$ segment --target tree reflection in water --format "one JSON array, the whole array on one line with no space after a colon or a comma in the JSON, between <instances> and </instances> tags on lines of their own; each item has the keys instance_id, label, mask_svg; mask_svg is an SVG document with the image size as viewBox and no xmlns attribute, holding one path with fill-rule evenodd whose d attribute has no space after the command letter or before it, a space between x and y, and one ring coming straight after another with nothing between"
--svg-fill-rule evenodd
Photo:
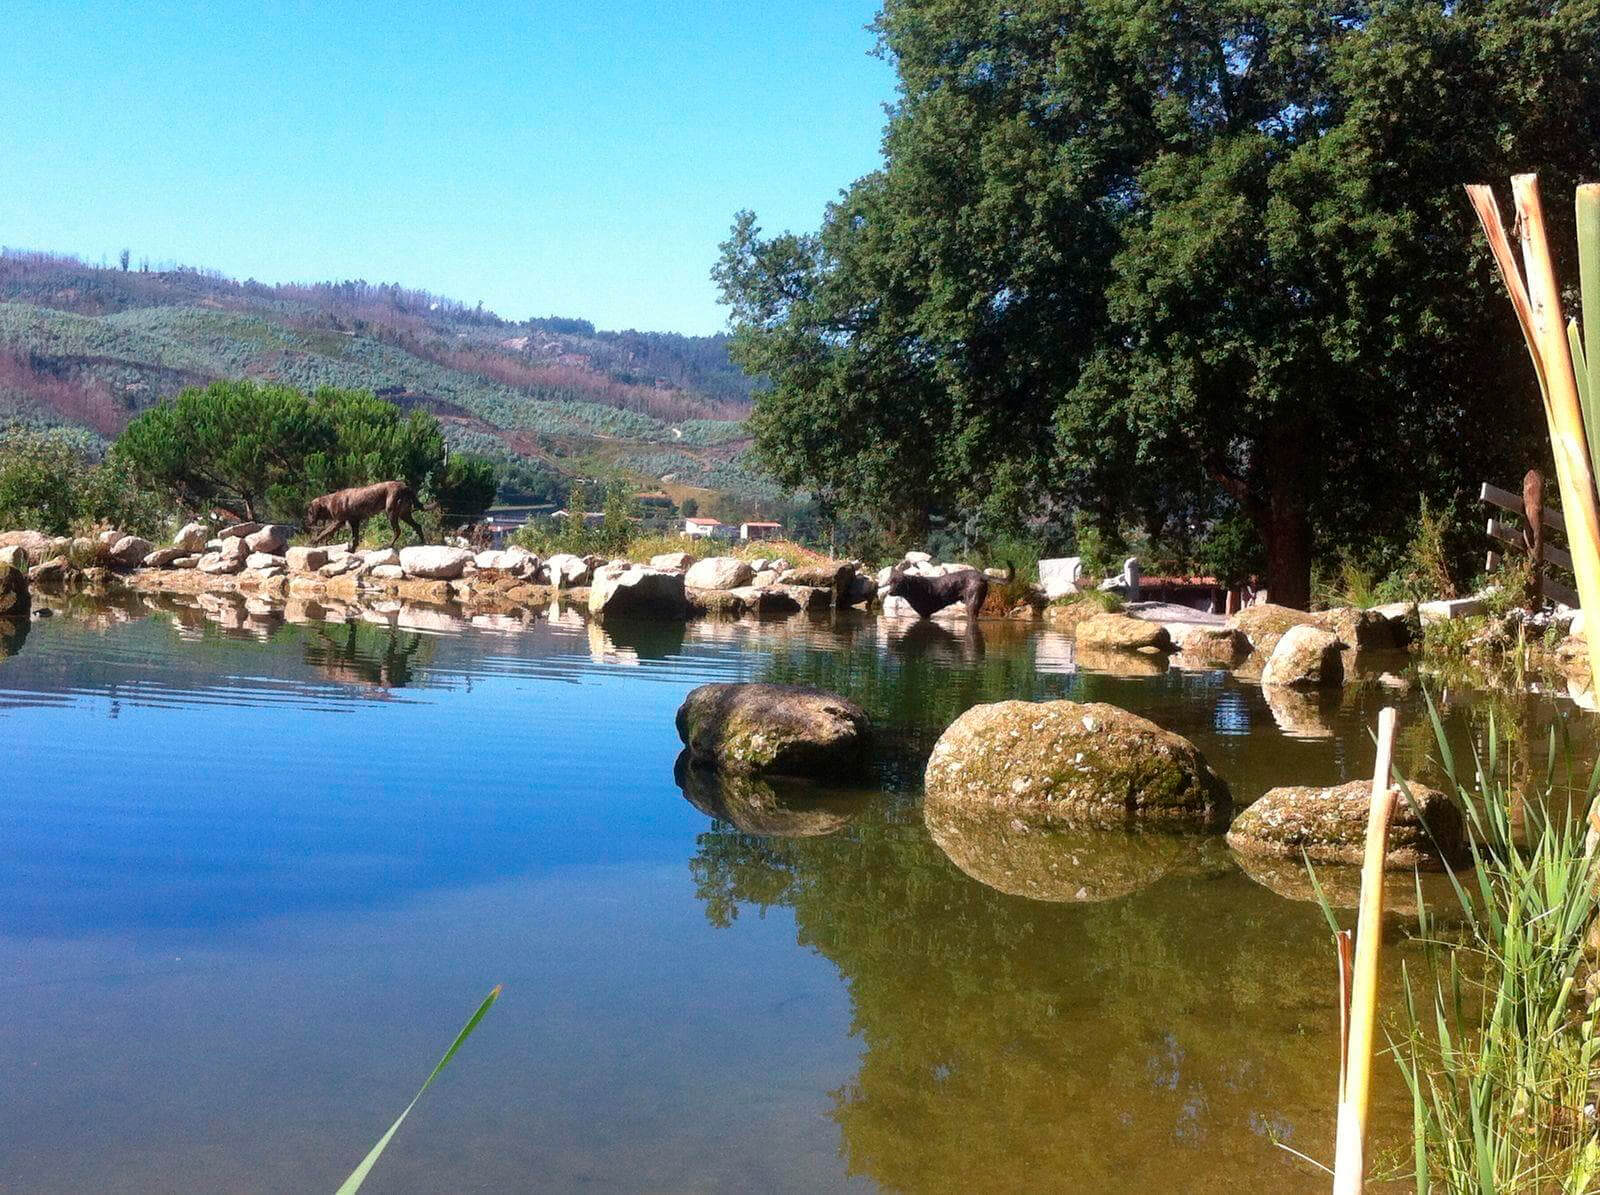
<instances>
[{"instance_id":1,"label":"tree reflection in water","mask_svg":"<svg viewBox=\"0 0 1600 1195\"><path fill-rule=\"evenodd\" d=\"M791 908L799 942L833 961L851 994L854 1030L864 1045L857 1076L832 1096L849 1170L897 1191L1210 1190L1235 1182L1252 1189L1299 1190L1318 1185L1313 1172L1271 1143L1274 1133L1316 1157L1331 1154L1336 1019L1327 928L1316 907L1282 900L1238 873L1214 838L1151 839L1121 834L1065 834L1053 841L941 821L937 832L953 863L925 831L914 795L886 796L832 837L762 838L720 821L700 836L690 871L711 924L731 927L743 909ZM1048 897L1032 900L998 891L1007 885Z\"/></svg>"},{"instance_id":2,"label":"tree reflection in water","mask_svg":"<svg viewBox=\"0 0 1600 1195\"><path fill-rule=\"evenodd\" d=\"M422 649L428 637L419 633L402 631L396 627L351 621L342 625L311 624L312 632L306 636L304 655L306 662L331 681L356 687L377 698L385 697L390 690L406 687L414 682L418 669L425 665L432 651L423 652L420 660L413 659Z\"/></svg>"}]
</instances>

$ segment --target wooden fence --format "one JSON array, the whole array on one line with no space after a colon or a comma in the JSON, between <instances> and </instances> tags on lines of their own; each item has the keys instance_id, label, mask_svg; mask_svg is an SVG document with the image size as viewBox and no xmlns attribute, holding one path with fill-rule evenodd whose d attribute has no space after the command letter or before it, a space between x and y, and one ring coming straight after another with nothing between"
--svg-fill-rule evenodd
<instances>
[{"instance_id":1,"label":"wooden fence","mask_svg":"<svg viewBox=\"0 0 1600 1195\"><path fill-rule=\"evenodd\" d=\"M1555 601L1573 608L1580 606L1577 593L1552 574L1549 565L1572 571L1572 561L1570 553L1546 541L1542 545L1543 567L1541 571L1542 592ZM1480 492L1480 502L1526 520L1522 496L1484 482ZM1491 516L1487 526L1487 533L1491 539L1513 550L1528 551L1524 531ZM1545 529L1565 533L1561 510L1545 505L1540 508L1540 520ZM1500 563L1500 553L1492 548L1487 555L1486 567L1492 571Z\"/></svg>"}]
</instances>

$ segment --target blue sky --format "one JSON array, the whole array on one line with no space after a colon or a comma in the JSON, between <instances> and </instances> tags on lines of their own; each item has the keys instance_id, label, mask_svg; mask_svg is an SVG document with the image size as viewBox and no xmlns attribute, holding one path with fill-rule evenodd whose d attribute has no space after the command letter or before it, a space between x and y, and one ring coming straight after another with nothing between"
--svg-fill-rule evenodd
<instances>
[{"instance_id":1,"label":"blue sky","mask_svg":"<svg viewBox=\"0 0 1600 1195\"><path fill-rule=\"evenodd\" d=\"M602 327L711 332L726 322L707 274L736 209L753 207L767 230L815 227L825 202L877 164L884 105L893 95L892 69L871 55L874 0L618 0L529 0L523 3L346 3L214 4L13 2L0 52L0 244L114 260L119 251L273 282L353 278L400 282L491 307L509 318L554 314L588 317Z\"/></svg>"}]
</instances>

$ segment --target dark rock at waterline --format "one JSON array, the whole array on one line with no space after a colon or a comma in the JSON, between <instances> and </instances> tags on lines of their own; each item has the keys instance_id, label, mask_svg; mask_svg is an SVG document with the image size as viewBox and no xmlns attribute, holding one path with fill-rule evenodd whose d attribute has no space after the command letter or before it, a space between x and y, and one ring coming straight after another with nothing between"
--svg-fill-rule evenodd
<instances>
[{"instance_id":1,"label":"dark rock at waterline","mask_svg":"<svg viewBox=\"0 0 1600 1195\"><path fill-rule=\"evenodd\" d=\"M970 807L954 802L931 800L924 803L924 818L931 838L960 871L988 887L1010 895L1051 902L1099 902L1117 899L1141 890L1169 873L1184 853L1184 842L1175 836L1062 824L1047 816L1027 817L992 807Z\"/></svg>"},{"instance_id":2,"label":"dark rock at waterline","mask_svg":"<svg viewBox=\"0 0 1600 1195\"><path fill-rule=\"evenodd\" d=\"M837 777L852 774L863 764L870 733L870 722L863 708L842 697L808 687L755 683L702 685L689 693L677 714L676 727L695 763L738 774L765 774L812 777Z\"/></svg>"},{"instance_id":3,"label":"dark rock at waterline","mask_svg":"<svg viewBox=\"0 0 1600 1195\"><path fill-rule=\"evenodd\" d=\"M618 618L653 618L686 619L690 609L682 572L632 566L617 573L597 578L589 592L588 605L591 613L603 619Z\"/></svg>"},{"instance_id":4,"label":"dark rock at waterline","mask_svg":"<svg viewBox=\"0 0 1600 1195\"><path fill-rule=\"evenodd\" d=\"M836 833L863 810L867 797L865 792L821 789L809 782L792 778L731 774L696 765L687 749L679 755L673 775L686 800L705 815L728 823L742 833L759 837L820 837Z\"/></svg>"},{"instance_id":5,"label":"dark rock at waterline","mask_svg":"<svg viewBox=\"0 0 1600 1195\"><path fill-rule=\"evenodd\" d=\"M1227 834L1228 845L1241 855L1267 856L1321 864L1358 865L1362 862L1371 791L1370 782L1357 780L1331 787L1293 786L1274 788L1237 816ZM1409 802L1403 795L1396 801L1385 862L1387 870L1440 869L1450 862L1459 862L1466 852L1466 831L1460 810L1444 792L1412 784Z\"/></svg>"},{"instance_id":6,"label":"dark rock at waterline","mask_svg":"<svg viewBox=\"0 0 1600 1195\"><path fill-rule=\"evenodd\" d=\"M26 621L31 605L31 597L28 574L22 566L9 562L0 562L0 619Z\"/></svg>"},{"instance_id":7,"label":"dark rock at waterline","mask_svg":"<svg viewBox=\"0 0 1600 1195\"><path fill-rule=\"evenodd\" d=\"M970 708L945 731L934 748L924 776L928 801L1048 816L1081 824L1107 826L1143 823L1200 828L1223 824L1232 806L1228 788L1192 743L1137 715L1104 703L1009 701Z\"/></svg>"}]
</instances>

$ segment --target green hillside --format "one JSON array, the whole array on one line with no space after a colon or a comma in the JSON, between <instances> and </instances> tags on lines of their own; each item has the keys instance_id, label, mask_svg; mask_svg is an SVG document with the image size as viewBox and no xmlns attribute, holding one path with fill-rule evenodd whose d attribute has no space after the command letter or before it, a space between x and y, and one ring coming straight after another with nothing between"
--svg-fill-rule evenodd
<instances>
[{"instance_id":1,"label":"green hillside","mask_svg":"<svg viewBox=\"0 0 1600 1195\"><path fill-rule=\"evenodd\" d=\"M155 271L96 268L67 257L0 252L0 420L80 427L103 439L114 437L134 414L185 387L228 377L265 377L309 390L324 385L368 389L404 407L422 407L439 417L453 446L489 456L518 478L587 476L620 470L645 483L771 500L779 490L745 460L750 383L727 358L726 338L596 330L585 320L556 318L513 321L423 292L361 282L268 286L186 269Z\"/></svg>"}]
</instances>

